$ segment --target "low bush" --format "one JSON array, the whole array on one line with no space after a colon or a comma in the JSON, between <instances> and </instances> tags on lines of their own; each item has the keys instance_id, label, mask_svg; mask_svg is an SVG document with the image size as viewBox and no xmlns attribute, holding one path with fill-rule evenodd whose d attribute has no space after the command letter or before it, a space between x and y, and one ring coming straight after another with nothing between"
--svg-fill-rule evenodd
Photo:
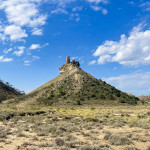
<instances>
[{"instance_id":1,"label":"low bush","mask_svg":"<svg viewBox=\"0 0 150 150\"><path fill-rule=\"evenodd\" d=\"M56 138L55 141L56 145L59 146L63 146L65 144L64 140L60 138Z\"/></svg>"}]
</instances>

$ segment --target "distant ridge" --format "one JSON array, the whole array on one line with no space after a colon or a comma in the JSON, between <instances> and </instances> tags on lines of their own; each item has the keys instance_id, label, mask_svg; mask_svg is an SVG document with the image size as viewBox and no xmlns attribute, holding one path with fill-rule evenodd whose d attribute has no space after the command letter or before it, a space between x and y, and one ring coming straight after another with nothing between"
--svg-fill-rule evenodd
<instances>
[{"instance_id":1,"label":"distant ridge","mask_svg":"<svg viewBox=\"0 0 150 150\"><path fill-rule=\"evenodd\" d=\"M148 96L139 96L139 99L142 100L146 101L150 101L150 95L146 95Z\"/></svg>"},{"instance_id":2,"label":"distant ridge","mask_svg":"<svg viewBox=\"0 0 150 150\"><path fill-rule=\"evenodd\" d=\"M41 86L35 90L28 94L24 96L17 99L16 102L19 103L21 102L24 105L34 105L38 104L43 105L69 105L76 104L74 105L91 104L101 104L102 102L115 103L121 103L136 104L139 99L133 95L129 95L121 91L101 80L99 80L95 78L91 75L87 73L80 68L80 63L74 60L73 59L70 63L70 57L68 56L66 60L66 64L65 64L59 68L60 71L60 75L52 80Z\"/></svg>"},{"instance_id":3,"label":"distant ridge","mask_svg":"<svg viewBox=\"0 0 150 150\"><path fill-rule=\"evenodd\" d=\"M17 98L16 97L21 95L24 94L20 91L12 87L8 82L4 83L4 82L0 80L0 101L1 103L4 99L5 100L13 98Z\"/></svg>"}]
</instances>

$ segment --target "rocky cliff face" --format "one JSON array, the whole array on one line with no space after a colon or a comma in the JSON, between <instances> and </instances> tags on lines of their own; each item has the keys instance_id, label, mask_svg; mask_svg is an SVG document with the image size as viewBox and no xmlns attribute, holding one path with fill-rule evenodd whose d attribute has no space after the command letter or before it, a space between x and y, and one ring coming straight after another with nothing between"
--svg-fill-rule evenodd
<instances>
[{"instance_id":1,"label":"rocky cliff face","mask_svg":"<svg viewBox=\"0 0 150 150\"><path fill-rule=\"evenodd\" d=\"M65 72L71 71L72 69L79 68L80 67L80 63L79 62L74 60L74 58L70 63L70 56L67 56L66 60L66 64L62 65L59 69L60 73L61 74Z\"/></svg>"},{"instance_id":2,"label":"rocky cliff face","mask_svg":"<svg viewBox=\"0 0 150 150\"><path fill-rule=\"evenodd\" d=\"M62 73L70 71L76 68L79 68L79 63L67 63L69 64L65 64L59 68L60 74L62 74Z\"/></svg>"}]
</instances>

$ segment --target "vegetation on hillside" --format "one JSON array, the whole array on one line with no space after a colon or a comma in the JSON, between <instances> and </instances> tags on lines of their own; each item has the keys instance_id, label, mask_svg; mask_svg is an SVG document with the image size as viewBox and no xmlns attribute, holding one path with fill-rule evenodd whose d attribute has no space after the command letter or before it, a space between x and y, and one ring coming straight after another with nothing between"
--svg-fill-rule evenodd
<instances>
[{"instance_id":1,"label":"vegetation on hillside","mask_svg":"<svg viewBox=\"0 0 150 150\"><path fill-rule=\"evenodd\" d=\"M4 81L0 80L0 102L2 102L2 101L7 99L14 98L17 96L23 95L24 93L24 92L19 90L15 88L10 84L7 82L5 83Z\"/></svg>"},{"instance_id":2,"label":"vegetation on hillside","mask_svg":"<svg viewBox=\"0 0 150 150\"><path fill-rule=\"evenodd\" d=\"M137 104L138 100L139 100L137 97L129 95L121 91L101 80L99 80L95 78L83 71L79 69L78 71L71 75L64 78L60 81L49 85L50 86L45 87L44 91L41 96L36 98L39 104L52 105L53 103L62 102L65 104L67 103L80 105L88 103L92 103L96 100L98 104L102 101L110 101L110 103L118 102L119 103L125 103L133 105Z\"/></svg>"}]
</instances>

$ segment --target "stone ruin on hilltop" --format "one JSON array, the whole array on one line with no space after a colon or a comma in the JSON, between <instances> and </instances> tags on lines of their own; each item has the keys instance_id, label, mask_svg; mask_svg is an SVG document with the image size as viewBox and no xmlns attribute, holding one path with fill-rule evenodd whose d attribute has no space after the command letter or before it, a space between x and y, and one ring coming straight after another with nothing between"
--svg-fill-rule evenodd
<instances>
[{"instance_id":1,"label":"stone ruin on hilltop","mask_svg":"<svg viewBox=\"0 0 150 150\"><path fill-rule=\"evenodd\" d=\"M60 73L61 74L67 71L69 71L75 68L79 68L80 67L80 63L77 61L74 60L76 59L72 59L70 63L70 56L67 56L66 59L66 64L62 65L59 69Z\"/></svg>"}]
</instances>

